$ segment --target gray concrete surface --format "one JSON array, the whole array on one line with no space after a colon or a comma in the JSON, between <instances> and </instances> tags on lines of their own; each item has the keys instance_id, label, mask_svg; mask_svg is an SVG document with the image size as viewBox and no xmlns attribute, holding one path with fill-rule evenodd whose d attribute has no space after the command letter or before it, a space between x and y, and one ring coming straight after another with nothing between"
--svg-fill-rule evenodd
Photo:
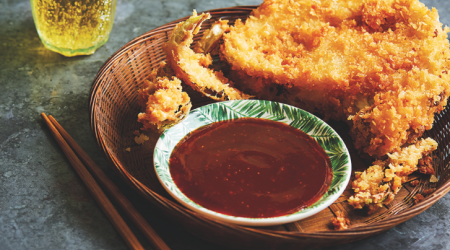
<instances>
[{"instance_id":1,"label":"gray concrete surface","mask_svg":"<svg viewBox=\"0 0 450 250\"><path fill-rule=\"evenodd\" d=\"M128 41L145 32L171 21L191 14L192 9L202 10L240 5L259 4L261 0L239 0L231 1L209 0L151 0L119 0L114 26L109 41L93 55L67 58L46 50L38 38L33 21L29 0L0 0L0 249L127 249L125 244L85 188L38 115L42 112L53 115L82 147L131 200L172 249L222 249L221 247L194 237L188 232L179 229L150 204L145 201L129 187L108 167L91 134L89 126L88 95L92 80L105 60ZM350 244L332 247L327 249L450 249L450 196L446 195L428 210L408 221L382 234ZM427 6L437 8L443 23L450 26L450 2L446 0L423 0ZM153 248L136 229L131 227L147 250Z\"/></svg>"}]
</instances>

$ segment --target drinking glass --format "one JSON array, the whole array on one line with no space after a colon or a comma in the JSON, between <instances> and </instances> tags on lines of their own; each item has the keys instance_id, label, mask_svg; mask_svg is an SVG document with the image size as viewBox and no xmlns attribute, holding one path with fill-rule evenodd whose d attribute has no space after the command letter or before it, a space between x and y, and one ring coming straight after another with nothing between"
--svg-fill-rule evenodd
<instances>
[{"instance_id":1,"label":"drinking glass","mask_svg":"<svg viewBox=\"0 0 450 250\"><path fill-rule=\"evenodd\" d=\"M42 42L47 49L60 53L65 56L88 55L93 53L100 47L107 42L111 30L113 25L116 4L116 0L30 0L33 16L37 31Z\"/></svg>"}]
</instances>

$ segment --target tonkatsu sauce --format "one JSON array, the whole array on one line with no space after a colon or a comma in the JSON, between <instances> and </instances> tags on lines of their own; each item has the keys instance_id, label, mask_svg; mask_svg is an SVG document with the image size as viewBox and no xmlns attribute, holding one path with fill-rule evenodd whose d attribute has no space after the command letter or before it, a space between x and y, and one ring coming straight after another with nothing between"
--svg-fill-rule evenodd
<instances>
[{"instance_id":1,"label":"tonkatsu sauce","mask_svg":"<svg viewBox=\"0 0 450 250\"><path fill-rule=\"evenodd\" d=\"M229 121L217 122L195 130L178 143L171 155L169 165L171 174L176 185L186 196L201 206L222 214L243 217L261 218L281 216L295 212L311 205L322 197L330 185L333 177L330 160L326 153L315 140L305 133L282 123L258 118L243 118Z\"/></svg>"}]
</instances>

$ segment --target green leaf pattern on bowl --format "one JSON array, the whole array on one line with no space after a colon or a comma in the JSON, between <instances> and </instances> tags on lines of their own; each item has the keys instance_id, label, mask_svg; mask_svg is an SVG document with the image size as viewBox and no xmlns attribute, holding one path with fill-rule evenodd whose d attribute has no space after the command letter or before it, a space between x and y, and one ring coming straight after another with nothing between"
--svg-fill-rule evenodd
<instances>
[{"instance_id":1,"label":"green leaf pattern on bowl","mask_svg":"<svg viewBox=\"0 0 450 250\"><path fill-rule=\"evenodd\" d=\"M327 124L315 116L301 109L288 105L275 102L260 100L240 100L238 101L231 101L219 102L200 107L192 111L187 118L180 123L165 131L161 136L156 145L154 153L154 163L157 174L166 187L170 190L180 199L194 207L206 210L206 209L197 204L184 195L174 183L171 177L169 167L169 162L170 154L179 141L192 131L205 125L215 122L246 117L262 118L285 123L291 126L299 129L306 133L316 140L324 149L330 158L333 170L333 179L329 189L320 200L309 207L295 213L287 216L291 216L307 212L321 206L331 199L333 199L333 195L345 189L350 177L350 170L351 166L348 152L345 145L334 130ZM224 216L233 218L233 216L223 215ZM260 218L252 218L256 221Z\"/></svg>"}]
</instances>

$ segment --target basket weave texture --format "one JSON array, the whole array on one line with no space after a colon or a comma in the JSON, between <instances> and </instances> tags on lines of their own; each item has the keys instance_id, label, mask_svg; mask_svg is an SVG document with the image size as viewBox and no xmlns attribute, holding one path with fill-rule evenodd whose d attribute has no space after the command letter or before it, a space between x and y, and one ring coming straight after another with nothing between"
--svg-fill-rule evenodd
<instances>
[{"instance_id":1,"label":"basket weave texture","mask_svg":"<svg viewBox=\"0 0 450 250\"><path fill-rule=\"evenodd\" d=\"M133 131L140 129L141 125L137 121L137 115L141 110L137 101L137 93L143 82L154 68L158 67L159 63L166 59L161 46L167 39L176 24L187 19L185 17L150 31L129 42L109 58L98 72L91 89L89 106L92 132L99 146L114 169L142 195L156 205L174 221L198 237L226 246L235 248L282 249L292 249L313 248L346 243L368 237L385 231L409 219L425 210L441 198L450 190L449 167L449 133L450 113L448 108L435 116L435 123L432 130L426 132L424 136L431 137L437 141L439 146L435 153L434 167L439 181L431 184L428 179L418 175L412 178L420 180L420 184L414 187L406 184L393 202L371 216L351 209L345 201L351 193L349 189L329 208L305 220L280 226L257 228L227 224L205 218L187 209L176 202L167 194L160 184L153 170L153 150L159 135L154 132L144 132L150 138L142 145L135 144ZM203 25L195 40L199 38L204 30L209 28L211 23L220 18L229 20L232 25L237 18L245 20L256 6L242 6L208 11L212 16L211 20ZM348 134L348 128L337 123L334 127L344 139L352 155L353 169L369 167L368 163L361 159L355 152ZM334 217L337 211L343 211L351 220L350 229L338 231L333 230L330 219ZM191 97L194 107L202 105L211 101L184 87ZM428 188L437 188L434 192L426 197L424 201L414 205L412 197Z\"/></svg>"}]
</instances>

